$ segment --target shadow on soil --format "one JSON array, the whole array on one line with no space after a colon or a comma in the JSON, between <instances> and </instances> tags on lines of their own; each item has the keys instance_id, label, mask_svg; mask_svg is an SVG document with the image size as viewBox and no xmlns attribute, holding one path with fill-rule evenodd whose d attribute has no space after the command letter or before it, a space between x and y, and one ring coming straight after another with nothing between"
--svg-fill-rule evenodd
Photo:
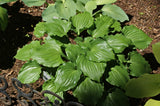
<instances>
[{"instance_id":1,"label":"shadow on soil","mask_svg":"<svg viewBox=\"0 0 160 106\"><path fill-rule=\"evenodd\" d=\"M9 6L6 4L2 6L8 10L9 20L7 30L6 28L5 32L0 32L0 69L7 69L12 67L15 61L14 57L16 54L18 48L23 46L24 45L29 41L31 41L32 37L31 35L30 37L24 36L28 33L26 32L31 32L33 31L33 27L40 21L41 21L41 17L32 16L28 14L25 14L19 13L19 9L24 6L23 5L22 3L16 2L13 6Z\"/></svg>"}]
</instances>

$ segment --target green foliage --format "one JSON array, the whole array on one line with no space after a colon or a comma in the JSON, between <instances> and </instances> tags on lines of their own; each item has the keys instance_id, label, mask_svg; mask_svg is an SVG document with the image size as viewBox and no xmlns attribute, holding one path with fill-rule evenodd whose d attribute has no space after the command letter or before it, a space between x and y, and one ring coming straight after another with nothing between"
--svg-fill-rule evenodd
<instances>
[{"instance_id":1,"label":"green foliage","mask_svg":"<svg viewBox=\"0 0 160 106\"><path fill-rule=\"evenodd\" d=\"M152 47L153 53L155 57L159 64L160 62L160 42L153 44Z\"/></svg>"},{"instance_id":2,"label":"green foliage","mask_svg":"<svg viewBox=\"0 0 160 106\"><path fill-rule=\"evenodd\" d=\"M152 99L149 99L144 106L159 106L160 105L160 101Z\"/></svg>"},{"instance_id":3,"label":"green foliage","mask_svg":"<svg viewBox=\"0 0 160 106\"><path fill-rule=\"evenodd\" d=\"M40 5L44 4L45 0L22 0L28 7L35 6L42 6Z\"/></svg>"},{"instance_id":4,"label":"green foliage","mask_svg":"<svg viewBox=\"0 0 160 106\"><path fill-rule=\"evenodd\" d=\"M0 4L2 4L15 1L17 0L0 0Z\"/></svg>"},{"instance_id":5,"label":"green foliage","mask_svg":"<svg viewBox=\"0 0 160 106\"><path fill-rule=\"evenodd\" d=\"M158 95L160 92L160 74L145 74L143 75L136 79L136 78L131 79L127 82L126 86L125 90L126 88L126 95L131 97L138 98L150 97Z\"/></svg>"},{"instance_id":6,"label":"green foliage","mask_svg":"<svg viewBox=\"0 0 160 106\"><path fill-rule=\"evenodd\" d=\"M6 29L8 22L8 16L7 11L4 7L3 9L0 5L0 30L4 31Z\"/></svg>"},{"instance_id":7,"label":"green foliage","mask_svg":"<svg viewBox=\"0 0 160 106\"><path fill-rule=\"evenodd\" d=\"M54 5L49 5L44 11L42 15L43 22L38 23L34 29L34 33L37 38L43 37L45 39L38 41L32 41L31 43L24 46L17 51L15 58L20 59L18 60L28 61L22 68L20 72L18 77L22 82L26 83L30 83L34 82L38 79L44 68L50 68L50 71L46 70L44 71L50 73L51 78L45 82L43 86L43 90L50 90L58 94L63 98L63 94L69 90L73 92L73 96L77 98L79 102L89 105L96 106L101 102L102 106L105 105L114 106L121 105L128 106L128 99L124 92L127 82L130 81L130 77L139 77L145 73L149 73L151 70L150 66L146 60L137 52L136 53L136 49L143 49L147 47L151 41L151 39L139 29L133 26L129 26L121 27L121 22L128 20L127 15L118 7L111 4L117 0L57 0ZM26 76L31 76L29 74L35 77L31 78L27 81L27 79L21 79ZM52 98L51 95L47 95L50 100L54 101L55 97ZM98 10L97 5L102 5L102 9ZM108 82L113 87L106 87ZM111 89L117 89L115 90L111 92ZM48 35L47 37L43 35Z\"/></svg>"}]
</instances>

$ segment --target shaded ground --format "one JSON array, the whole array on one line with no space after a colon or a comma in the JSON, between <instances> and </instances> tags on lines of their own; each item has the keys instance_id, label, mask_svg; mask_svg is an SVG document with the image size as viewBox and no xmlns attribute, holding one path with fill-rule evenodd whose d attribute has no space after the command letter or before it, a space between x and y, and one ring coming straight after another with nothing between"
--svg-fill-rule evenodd
<instances>
[{"instance_id":1,"label":"shaded ground","mask_svg":"<svg viewBox=\"0 0 160 106\"><path fill-rule=\"evenodd\" d=\"M17 3L11 3L3 5L3 7L7 8L9 16L9 23L6 31L2 33L1 31L0 34L0 75L5 77L8 81L9 83L9 87L6 91L14 98L16 95L15 90L12 86L10 82L11 82L11 78L17 78L18 73L21 67L24 63L24 62L17 60L13 58L16 53L17 49L21 47L33 39L32 36L33 29L36 24L40 21L41 21L41 17L40 17L42 12L45 7L44 5L40 7L33 7L29 8L25 6L20 2L15 2ZM117 0L116 4L122 8L130 17L130 21L125 23L128 25L134 25L141 29L150 36L153 40L151 44L155 43L160 41L160 0ZM160 71L160 66L156 61L152 53L152 50L151 45L146 49L144 50L138 50L149 62L152 68L154 73L156 73ZM35 83L31 86L35 89L39 89L42 84L44 80L40 79ZM137 100L135 99L131 102L135 102L134 106L142 106L144 103L146 99L142 100ZM24 35L29 34L29 37L28 37ZM12 101L15 103L16 105L16 101Z\"/></svg>"}]
</instances>

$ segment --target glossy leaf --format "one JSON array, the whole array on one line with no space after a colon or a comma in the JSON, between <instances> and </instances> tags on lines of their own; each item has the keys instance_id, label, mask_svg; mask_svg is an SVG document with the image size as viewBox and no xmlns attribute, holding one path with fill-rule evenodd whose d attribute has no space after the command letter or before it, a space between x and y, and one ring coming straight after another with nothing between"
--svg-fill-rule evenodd
<instances>
[{"instance_id":1,"label":"glossy leaf","mask_svg":"<svg viewBox=\"0 0 160 106\"><path fill-rule=\"evenodd\" d=\"M118 87L122 87L120 88L124 89L126 84L130 78L129 75L128 71L126 70L128 69L123 68L120 66L116 66L110 69L112 70L109 72L109 77L106 79L109 83Z\"/></svg>"},{"instance_id":2,"label":"glossy leaf","mask_svg":"<svg viewBox=\"0 0 160 106\"><path fill-rule=\"evenodd\" d=\"M74 96L78 98L78 99L81 103L85 103L85 105L95 106L102 95L104 90L103 91L104 87L99 83L94 82L88 78L86 78L75 90L73 93Z\"/></svg>"},{"instance_id":3,"label":"glossy leaf","mask_svg":"<svg viewBox=\"0 0 160 106\"><path fill-rule=\"evenodd\" d=\"M37 48L36 49L32 57L34 61L35 59L38 63L48 67L56 67L63 63L63 61L61 57L62 53L61 49L59 45L60 44L57 44L55 40L50 40L52 41L49 41L42 45L41 47Z\"/></svg>"},{"instance_id":4,"label":"glossy leaf","mask_svg":"<svg viewBox=\"0 0 160 106\"><path fill-rule=\"evenodd\" d=\"M159 64L160 64L160 42L157 43L153 44L152 45L152 50L155 57Z\"/></svg>"},{"instance_id":5,"label":"glossy leaf","mask_svg":"<svg viewBox=\"0 0 160 106\"><path fill-rule=\"evenodd\" d=\"M128 39L124 36L121 34L115 34L117 35L112 36L114 35L109 36L107 40L108 44L112 47L116 54L117 53L122 53L126 47L128 47L131 42L130 39Z\"/></svg>"},{"instance_id":6,"label":"glossy leaf","mask_svg":"<svg viewBox=\"0 0 160 106\"><path fill-rule=\"evenodd\" d=\"M143 75L136 79L137 78L130 79L126 85L126 95L131 97L138 98L150 97L158 95L160 92L160 74L145 74Z\"/></svg>"},{"instance_id":7,"label":"glossy leaf","mask_svg":"<svg viewBox=\"0 0 160 106\"><path fill-rule=\"evenodd\" d=\"M45 26L45 23L43 22L39 22L34 29L34 30L33 34L38 38L42 37L43 35L44 37L44 33L46 32Z\"/></svg>"},{"instance_id":8,"label":"glossy leaf","mask_svg":"<svg viewBox=\"0 0 160 106\"><path fill-rule=\"evenodd\" d=\"M54 18L55 19L59 19L60 18L59 14L58 14L56 9L55 6L56 5L49 5L42 13L42 17L43 21L52 22Z\"/></svg>"},{"instance_id":9,"label":"glossy leaf","mask_svg":"<svg viewBox=\"0 0 160 106\"><path fill-rule=\"evenodd\" d=\"M45 82L44 83L42 87L43 92L44 90L48 90L55 93L61 97L62 99L63 97L63 92L57 92L57 89L54 83L53 84L54 80L55 79L51 79ZM53 104L55 100L60 100L54 96L49 94L45 94L45 96L49 98L49 100L53 102Z\"/></svg>"},{"instance_id":10,"label":"glossy leaf","mask_svg":"<svg viewBox=\"0 0 160 106\"><path fill-rule=\"evenodd\" d=\"M95 22L96 28L93 32L92 35L94 37L102 37L107 34L109 33L109 28L113 23L113 19L110 17L106 16L102 16L98 18L97 18Z\"/></svg>"},{"instance_id":11,"label":"glossy leaf","mask_svg":"<svg viewBox=\"0 0 160 106\"><path fill-rule=\"evenodd\" d=\"M52 35L56 36L55 35L62 37L65 35L67 35L67 33L70 29L71 25L70 27L70 22L58 19L54 19L54 21L52 22L47 22L45 25L47 32L50 36Z\"/></svg>"},{"instance_id":12,"label":"glossy leaf","mask_svg":"<svg viewBox=\"0 0 160 106\"><path fill-rule=\"evenodd\" d=\"M119 22L115 20L114 21L114 22L111 27L113 30L110 31L113 33L115 33L117 30L117 32L121 32L122 29L121 26L120 22Z\"/></svg>"},{"instance_id":13,"label":"glossy leaf","mask_svg":"<svg viewBox=\"0 0 160 106\"><path fill-rule=\"evenodd\" d=\"M80 14L73 16L71 20L72 20L72 23L75 28L76 26L76 31L78 32L78 36L80 34L80 30L87 28L89 28L93 23L93 18L90 13L86 12L82 13L78 13Z\"/></svg>"},{"instance_id":14,"label":"glossy leaf","mask_svg":"<svg viewBox=\"0 0 160 106\"><path fill-rule=\"evenodd\" d=\"M110 4L116 2L118 0L95 0L98 6L99 5Z\"/></svg>"},{"instance_id":15,"label":"glossy leaf","mask_svg":"<svg viewBox=\"0 0 160 106\"><path fill-rule=\"evenodd\" d=\"M149 99L144 106L160 106L160 101L159 100Z\"/></svg>"},{"instance_id":16,"label":"glossy leaf","mask_svg":"<svg viewBox=\"0 0 160 106\"><path fill-rule=\"evenodd\" d=\"M44 4L45 2L45 0L22 0L28 7L35 6L40 6Z\"/></svg>"},{"instance_id":17,"label":"glossy leaf","mask_svg":"<svg viewBox=\"0 0 160 106\"><path fill-rule=\"evenodd\" d=\"M107 44L107 42L101 39L96 39L91 42L89 43L91 44L90 51L87 51L87 58L92 61L101 62L106 62L111 60L114 59L114 54L111 47Z\"/></svg>"},{"instance_id":18,"label":"glossy leaf","mask_svg":"<svg viewBox=\"0 0 160 106\"><path fill-rule=\"evenodd\" d=\"M7 10L4 8L0 7L0 30L4 31L6 28L8 24L8 17Z\"/></svg>"},{"instance_id":19,"label":"glossy leaf","mask_svg":"<svg viewBox=\"0 0 160 106\"><path fill-rule=\"evenodd\" d=\"M25 84L28 83L32 83L38 80L40 76L41 72L41 66L35 61L30 61L26 63L25 63L21 69L18 75L18 80Z\"/></svg>"},{"instance_id":20,"label":"glossy leaf","mask_svg":"<svg viewBox=\"0 0 160 106\"><path fill-rule=\"evenodd\" d=\"M54 82L54 83L56 87L58 92L62 91L66 91L76 86L78 81L79 81L81 73L83 72L80 71L75 69L75 67L73 63L66 63L64 64L58 68L58 69L56 73L56 78Z\"/></svg>"},{"instance_id":21,"label":"glossy leaf","mask_svg":"<svg viewBox=\"0 0 160 106\"><path fill-rule=\"evenodd\" d=\"M85 5L85 7L86 11L87 11L92 14L92 11L97 8L96 2L94 1L88 1Z\"/></svg>"},{"instance_id":22,"label":"glossy leaf","mask_svg":"<svg viewBox=\"0 0 160 106\"><path fill-rule=\"evenodd\" d=\"M87 76L91 79L99 82L101 77L102 77L103 74L105 70L106 64L107 63L98 63L87 60L83 55L82 55L78 57L77 60L77 68L81 70L85 76Z\"/></svg>"},{"instance_id":23,"label":"glossy leaf","mask_svg":"<svg viewBox=\"0 0 160 106\"><path fill-rule=\"evenodd\" d=\"M103 15L107 15L115 19L120 21L121 22L128 21L129 19L125 12L119 7L116 5L106 4L108 5L104 5L102 9L103 13Z\"/></svg>"},{"instance_id":24,"label":"glossy leaf","mask_svg":"<svg viewBox=\"0 0 160 106\"><path fill-rule=\"evenodd\" d=\"M135 46L139 49L143 49L147 48L150 43L151 43L152 39L141 30L136 27L132 25L130 26L125 26L122 31L125 36L132 41Z\"/></svg>"},{"instance_id":25,"label":"glossy leaf","mask_svg":"<svg viewBox=\"0 0 160 106\"><path fill-rule=\"evenodd\" d=\"M40 46L40 42L38 41L32 41L31 43L24 46L20 49L18 50L16 55L15 58L20 60L27 61L25 60L30 60L31 59L34 52L35 52L35 48L39 48Z\"/></svg>"},{"instance_id":26,"label":"glossy leaf","mask_svg":"<svg viewBox=\"0 0 160 106\"><path fill-rule=\"evenodd\" d=\"M138 76L136 77L143 75L141 74L149 73L153 70L150 68L150 66L146 60L137 52L131 52L129 55L130 58L129 63L131 63L129 67L130 71L131 70L130 74L133 76Z\"/></svg>"},{"instance_id":27,"label":"glossy leaf","mask_svg":"<svg viewBox=\"0 0 160 106\"><path fill-rule=\"evenodd\" d=\"M55 7L57 11L57 12L61 18L69 19L70 17L76 15L76 3L72 0L65 0L64 4L63 2L57 2L59 1L55 2L56 7L55 5Z\"/></svg>"},{"instance_id":28,"label":"glossy leaf","mask_svg":"<svg viewBox=\"0 0 160 106\"><path fill-rule=\"evenodd\" d=\"M67 55L67 56L69 59L70 60L73 62L75 62L79 54L83 54L83 51L81 47L77 45L70 44L68 45L67 46L65 50Z\"/></svg>"},{"instance_id":29,"label":"glossy leaf","mask_svg":"<svg viewBox=\"0 0 160 106\"><path fill-rule=\"evenodd\" d=\"M116 89L116 90L108 94L104 102L103 102L101 106L130 106L129 103L129 101L127 97L124 93L124 92L119 89Z\"/></svg>"}]
</instances>

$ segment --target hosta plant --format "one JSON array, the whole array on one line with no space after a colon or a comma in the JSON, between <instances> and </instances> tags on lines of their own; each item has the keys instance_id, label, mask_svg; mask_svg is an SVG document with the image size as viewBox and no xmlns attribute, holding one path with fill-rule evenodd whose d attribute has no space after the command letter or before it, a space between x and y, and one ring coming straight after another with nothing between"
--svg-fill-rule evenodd
<instances>
[{"instance_id":1,"label":"hosta plant","mask_svg":"<svg viewBox=\"0 0 160 106\"><path fill-rule=\"evenodd\" d=\"M146 60L135 50L138 49L145 49L150 43L152 39L147 36L143 31L134 26L127 26L121 27L121 22L128 20L128 18L124 11L117 6L110 4L115 2L117 0L58 0L53 4L49 5L43 13L42 17L44 21L38 23L34 29L34 35L42 40L31 41L31 43L26 45L19 49L15 57L15 58L20 60L27 61L23 66L19 72L18 79L23 83L33 83L41 77L45 78L48 77L43 86L43 90L49 90L55 92L63 98L67 91L70 91L73 96L77 98L79 102L86 105L117 106L128 106L129 104L128 98L124 92L126 88L126 84L131 77L138 77L145 73L151 72L150 66ZM53 102L55 98L48 95L46 95L50 98Z\"/></svg>"}]
</instances>

